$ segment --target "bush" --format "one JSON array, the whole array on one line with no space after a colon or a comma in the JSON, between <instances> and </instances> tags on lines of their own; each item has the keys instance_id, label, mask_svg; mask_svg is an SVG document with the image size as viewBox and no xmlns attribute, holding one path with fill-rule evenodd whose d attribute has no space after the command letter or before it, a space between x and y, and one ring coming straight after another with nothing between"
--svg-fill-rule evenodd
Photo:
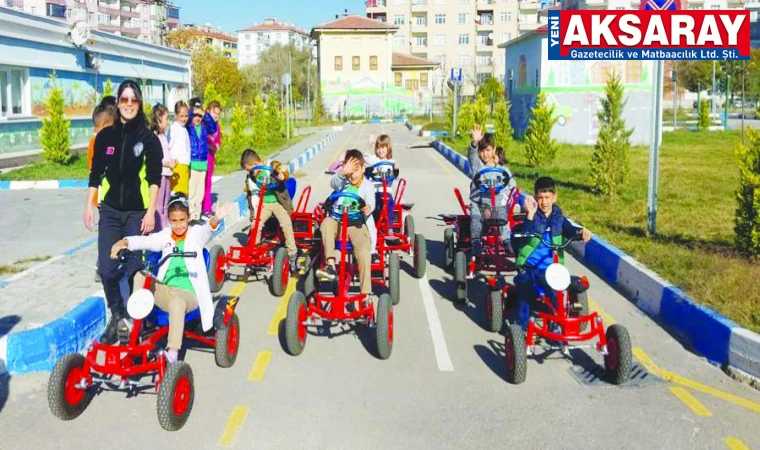
<instances>
[{"instance_id":1,"label":"bush","mask_svg":"<svg viewBox=\"0 0 760 450\"><path fill-rule=\"evenodd\" d=\"M270 133L267 112L263 101L260 96L256 95L254 101L251 122L252 128L251 145L255 150L263 148L270 141Z\"/></svg>"},{"instance_id":2,"label":"bush","mask_svg":"<svg viewBox=\"0 0 760 450\"><path fill-rule=\"evenodd\" d=\"M479 94L471 105L472 109L474 124L480 125L482 129L486 130L486 123L488 116L488 110L485 97L481 94Z\"/></svg>"},{"instance_id":3,"label":"bush","mask_svg":"<svg viewBox=\"0 0 760 450\"><path fill-rule=\"evenodd\" d=\"M284 134L282 128L283 122L281 117L281 113L279 109L279 102L275 93L270 93L267 98L266 109L269 140L273 138L282 136Z\"/></svg>"},{"instance_id":4,"label":"bush","mask_svg":"<svg viewBox=\"0 0 760 450\"><path fill-rule=\"evenodd\" d=\"M321 91L321 87L318 83L315 95L314 103L313 116L313 120L315 124L318 124L325 120L325 115L324 108Z\"/></svg>"},{"instance_id":5,"label":"bush","mask_svg":"<svg viewBox=\"0 0 760 450\"><path fill-rule=\"evenodd\" d=\"M56 76L54 71L50 77L50 88L45 104L49 117L42 119L42 124L40 132L40 140L43 150L42 154L44 161L54 164L66 164L70 162L71 158L69 130L70 128L70 121L65 118L63 89L56 85Z\"/></svg>"},{"instance_id":6,"label":"bush","mask_svg":"<svg viewBox=\"0 0 760 450\"><path fill-rule=\"evenodd\" d=\"M749 258L756 258L760 256L760 132L750 127L747 131L748 145L738 145L735 152L740 170L740 185L736 194L737 204L735 219L735 244L738 252Z\"/></svg>"},{"instance_id":7,"label":"bush","mask_svg":"<svg viewBox=\"0 0 760 450\"><path fill-rule=\"evenodd\" d=\"M212 101L218 101L221 105L223 110L226 105L220 94L216 90L213 82L210 82L205 85L203 96L203 102L207 105Z\"/></svg>"},{"instance_id":8,"label":"bush","mask_svg":"<svg viewBox=\"0 0 760 450\"><path fill-rule=\"evenodd\" d=\"M496 103L494 111L495 125L495 138L497 146L500 146L504 148L506 154L509 154L509 149L513 142L513 130L509 116L510 112L510 104L501 96Z\"/></svg>"},{"instance_id":9,"label":"bush","mask_svg":"<svg viewBox=\"0 0 760 450\"><path fill-rule=\"evenodd\" d=\"M698 123L697 128L702 131L704 130L708 130L711 124L710 109L708 100L702 98L699 105L699 112Z\"/></svg>"},{"instance_id":10,"label":"bush","mask_svg":"<svg viewBox=\"0 0 760 450\"><path fill-rule=\"evenodd\" d=\"M103 98L108 96L112 96L114 95L113 86L110 78L109 78L105 81L102 95L100 99L102 101Z\"/></svg>"},{"instance_id":11,"label":"bush","mask_svg":"<svg viewBox=\"0 0 760 450\"><path fill-rule=\"evenodd\" d=\"M249 138L246 133L246 129L248 125L249 117L244 107L237 102L232 109L230 120L229 132L222 141L222 157L227 158L231 158L241 153L248 146Z\"/></svg>"},{"instance_id":12,"label":"bush","mask_svg":"<svg viewBox=\"0 0 760 450\"><path fill-rule=\"evenodd\" d=\"M591 175L594 193L598 195L615 196L619 186L627 180L630 171L628 157L631 146L630 139L633 129L626 129L624 120L622 118L622 112L627 102L623 100L624 90L618 74L614 73L608 79L605 90L606 97L601 100L602 108L597 115L601 125L598 138L594 148L591 164Z\"/></svg>"},{"instance_id":13,"label":"bush","mask_svg":"<svg viewBox=\"0 0 760 450\"><path fill-rule=\"evenodd\" d=\"M531 111L532 115L525 136L525 153L528 164L535 167L547 163L553 162L556 157L558 149L558 144L556 140L551 137L551 131L557 119L553 117L554 107L547 104L545 93L538 93L536 104Z\"/></svg>"},{"instance_id":14,"label":"bush","mask_svg":"<svg viewBox=\"0 0 760 450\"><path fill-rule=\"evenodd\" d=\"M469 134L472 129L475 122L474 108L472 103L467 102L463 102L463 104L459 106L457 113L457 134L465 136Z\"/></svg>"}]
</instances>

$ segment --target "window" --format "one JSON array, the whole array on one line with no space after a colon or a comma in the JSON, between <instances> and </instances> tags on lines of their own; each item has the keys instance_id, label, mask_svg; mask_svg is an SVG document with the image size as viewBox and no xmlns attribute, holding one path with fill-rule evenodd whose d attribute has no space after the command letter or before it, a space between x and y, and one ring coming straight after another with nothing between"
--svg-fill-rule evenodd
<instances>
[{"instance_id":1,"label":"window","mask_svg":"<svg viewBox=\"0 0 760 450\"><path fill-rule=\"evenodd\" d=\"M422 72L420 75L420 86L427 87L428 85L429 80L429 76L427 72Z\"/></svg>"},{"instance_id":2,"label":"window","mask_svg":"<svg viewBox=\"0 0 760 450\"><path fill-rule=\"evenodd\" d=\"M469 22L469 14L467 13L459 13L458 16L458 23L461 24L468 24Z\"/></svg>"},{"instance_id":3,"label":"window","mask_svg":"<svg viewBox=\"0 0 760 450\"><path fill-rule=\"evenodd\" d=\"M440 46L444 46L446 42L446 35L444 34L436 34L434 40L435 45Z\"/></svg>"},{"instance_id":4,"label":"window","mask_svg":"<svg viewBox=\"0 0 760 450\"><path fill-rule=\"evenodd\" d=\"M16 68L4 68L0 67L0 117L6 118L11 116L28 115L30 114L29 98L27 89L28 79L28 73L26 69Z\"/></svg>"},{"instance_id":5,"label":"window","mask_svg":"<svg viewBox=\"0 0 760 450\"><path fill-rule=\"evenodd\" d=\"M396 5L402 5L404 4L404 0L393 0L393 4Z\"/></svg>"},{"instance_id":6,"label":"window","mask_svg":"<svg viewBox=\"0 0 760 450\"><path fill-rule=\"evenodd\" d=\"M434 17L435 24L445 24L446 22L446 14L435 14L435 19Z\"/></svg>"},{"instance_id":7,"label":"window","mask_svg":"<svg viewBox=\"0 0 760 450\"><path fill-rule=\"evenodd\" d=\"M465 45L469 44L469 34L459 34L458 39L458 43L461 45Z\"/></svg>"},{"instance_id":8,"label":"window","mask_svg":"<svg viewBox=\"0 0 760 450\"><path fill-rule=\"evenodd\" d=\"M458 61L459 65L463 67L465 66L469 66L471 60L469 55L458 55Z\"/></svg>"},{"instance_id":9,"label":"window","mask_svg":"<svg viewBox=\"0 0 760 450\"><path fill-rule=\"evenodd\" d=\"M251 45L246 45L245 48L246 51L251 51Z\"/></svg>"},{"instance_id":10,"label":"window","mask_svg":"<svg viewBox=\"0 0 760 450\"><path fill-rule=\"evenodd\" d=\"M361 66L360 61L360 56L353 56L352 59L352 68L355 72L356 71L360 70Z\"/></svg>"},{"instance_id":11,"label":"window","mask_svg":"<svg viewBox=\"0 0 760 450\"><path fill-rule=\"evenodd\" d=\"M488 55L479 55L477 58L477 62L479 66L487 66L491 65L492 61L492 57Z\"/></svg>"},{"instance_id":12,"label":"window","mask_svg":"<svg viewBox=\"0 0 760 450\"><path fill-rule=\"evenodd\" d=\"M247 33L243 35L245 40L250 40L251 38L251 34Z\"/></svg>"},{"instance_id":13,"label":"window","mask_svg":"<svg viewBox=\"0 0 760 450\"><path fill-rule=\"evenodd\" d=\"M471 2L468 0L458 0L458 3L463 4L468 4Z\"/></svg>"},{"instance_id":14,"label":"window","mask_svg":"<svg viewBox=\"0 0 760 450\"><path fill-rule=\"evenodd\" d=\"M62 5L52 4L47 4L47 16L51 17L66 18L66 7Z\"/></svg>"},{"instance_id":15,"label":"window","mask_svg":"<svg viewBox=\"0 0 760 450\"><path fill-rule=\"evenodd\" d=\"M179 9L173 8L167 8L167 17L171 19L175 19L179 20Z\"/></svg>"},{"instance_id":16,"label":"window","mask_svg":"<svg viewBox=\"0 0 760 450\"><path fill-rule=\"evenodd\" d=\"M393 25L404 25L405 23L405 16L403 15L394 15Z\"/></svg>"},{"instance_id":17,"label":"window","mask_svg":"<svg viewBox=\"0 0 760 450\"><path fill-rule=\"evenodd\" d=\"M427 37L424 35L420 35L422 36L415 36L415 42L414 40L415 46L419 46L423 47L427 46Z\"/></svg>"},{"instance_id":18,"label":"window","mask_svg":"<svg viewBox=\"0 0 760 450\"><path fill-rule=\"evenodd\" d=\"M395 35L393 45L396 47L403 47L405 44L405 36L403 35Z\"/></svg>"},{"instance_id":19,"label":"window","mask_svg":"<svg viewBox=\"0 0 760 450\"><path fill-rule=\"evenodd\" d=\"M342 56L335 56L334 63L335 68L334 66L335 71L342 71L343 65L343 63Z\"/></svg>"},{"instance_id":20,"label":"window","mask_svg":"<svg viewBox=\"0 0 760 450\"><path fill-rule=\"evenodd\" d=\"M415 15L414 18L415 24L419 26L427 26L427 16L425 15Z\"/></svg>"},{"instance_id":21,"label":"window","mask_svg":"<svg viewBox=\"0 0 760 450\"><path fill-rule=\"evenodd\" d=\"M435 4L439 5L443 5L445 4L445 0L435 0Z\"/></svg>"},{"instance_id":22,"label":"window","mask_svg":"<svg viewBox=\"0 0 760 450\"><path fill-rule=\"evenodd\" d=\"M396 87L401 87L402 85L403 76L401 72L396 72L394 75L394 83Z\"/></svg>"},{"instance_id":23,"label":"window","mask_svg":"<svg viewBox=\"0 0 760 450\"><path fill-rule=\"evenodd\" d=\"M502 23L508 23L512 21L512 13L510 12L501 12L500 16L501 22Z\"/></svg>"},{"instance_id":24,"label":"window","mask_svg":"<svg viewBox=\"0 0 760 450\"><path fill-rule=\"evenodd\" d=\"M405 82L405 89L407 90L411 90L413 91L419 89L420 82L416 79L407 79Z\"/></svg>"}]
</instances>

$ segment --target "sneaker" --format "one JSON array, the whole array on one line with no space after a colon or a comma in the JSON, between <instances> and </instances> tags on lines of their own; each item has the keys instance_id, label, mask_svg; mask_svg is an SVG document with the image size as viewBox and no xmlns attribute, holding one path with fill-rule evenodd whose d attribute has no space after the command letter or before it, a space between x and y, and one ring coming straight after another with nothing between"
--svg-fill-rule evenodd
<instances>
[{"instance_id":1,"label":"sneaker","mask_svg":"<svg viewBox=\"0 0 760 450\"><path fill-rule=\"evenodd\" d=\"M289 257L289 264L291 273L295 273L299 271L298 260L298 255L296 254Z\"/></svg>"},{"instance_id":2,"label":"sneaker","mask_svg":"<svg viewBox=\"0 0 760 450\"><path fill-rule=\"evenodd\" d=\"M380 257L378 253L373 253L372 256L372 264L376 264L380 262Z\"/></svg>"},{"instance_id":3,"label":"sneaker","mask_svg":"<svg viewBox=\"0 0 760 450\"><path fill-rule=\"evenodd\" d=\"M327 264L324 268L317 269L316 274L319 278L330 280L335 280L336 276L335 267L331 265Z\"/></svg>"},{"instance_id":4,"label":"sneaker","mask_svg":"<svg viewBox=\"0 0 760 450\"><path fill-rule=\"evenodd\" d=\"M176 363L178 359L178 352L175 350L167 350L164 355L165 355L167 365L170 364Z\"/></svg>"},{"instance_id":5,"label":"sneaker","mask_svg":"<svg viewBox=\"0 0 760 450\"><path fill-rule=\"evenodd\" d=\"M96 268L95 278L95 282L98 283L102 283L102 280L98 270Z\"/></svg>"},{"instance_id":6,"label":"sneaker","mask_svg":"<svg viewBox=\"0 0 760 450\"><path fill-rule=\"evenodd\" d=\"M130 317L124 316L117 322L117 336L120 342L129 342L129 338L134 325L134 320Z\"/></svg>"},{"instance_id":7,"label":"sneaker","mask_svg":"<svg viewBox=\"0 0 760 450\"><path fill-rule=\"evenodd\" d=\"M99 340L100 343L108 345L112 345L116 343L118 339L118 325L121 320L123 316L120 312L118 313L113 313L104 331Z\"/></svg>"}]
</instances>

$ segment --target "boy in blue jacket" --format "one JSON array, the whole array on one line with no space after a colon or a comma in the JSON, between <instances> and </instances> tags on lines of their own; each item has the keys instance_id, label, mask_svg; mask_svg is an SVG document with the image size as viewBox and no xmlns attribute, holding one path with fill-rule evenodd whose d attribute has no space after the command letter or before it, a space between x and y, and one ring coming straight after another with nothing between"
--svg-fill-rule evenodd
<instances>
[{"instance_id":1,"label":"boy in blue jacket","mask_svg":"<svg viewBox=\"0 0 760 450\"><path fill-rule=\"evenodd\" d=\"M189 190L190 216L190 221L200 221L201 217L203 200L205 193L206 173L208 166L208 148L207 137L216 133L218 129L217 123L207 114L204 116L203 106L200 98L193 98L190 102L190 106L192 110L192 119L188 121L186 125L189 137L191 153Z\"/></svg>"}]
</instances>

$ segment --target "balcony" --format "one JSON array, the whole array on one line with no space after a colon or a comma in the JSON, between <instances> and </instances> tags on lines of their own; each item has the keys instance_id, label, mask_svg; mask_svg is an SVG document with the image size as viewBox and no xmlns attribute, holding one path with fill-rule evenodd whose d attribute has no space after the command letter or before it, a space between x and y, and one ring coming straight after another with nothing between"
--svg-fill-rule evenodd
<instances>
[{"instance_id":1,"label":"balcony","mask_svg":"<svg viewBox=\"0 0 760 450\"><path fill-rule=\"evenodd\" d=\"M491 39L479 39L477 43L476 50L476 51L481 52L485 52L492 51L494 46L493 44L493 40Z\"/></svg>"},{"instance_id":2,"label":"balcony","mask_svg":"<svg viewBox=\"0 0 760 450\"><path fill-rule=\"evenodd\" d=\"M365 0L365 6L368 14L375 12L384 12L387 5L386 0Z\"/></svg>"},{"instance_id":3,"label":"balcony","mask_svg":"<svg viewBox=\"0 0 760 450\"><path fill-rule=\"evenodd\" d=\"M521 22L518 25L518 29L520 33L524 33L528 32L533 31L539 27L541 26L541 24L537 22L533 23Z\"/></svg>"},{"instance_id":4,"label":"balcony","mask_svg":"<svg viewBox=\"0 0 760 450\"><path fill-rule=\"evenodd\" d=\"M118 25L108 24L98 23L97 28L102 31L113 33L116 33L121 31L121 27Z\"/></svg>"},{"instance_id":5,"label":"balcony","mask_svg":"<svg viewBox=\"0 0 760 450\"><path fill-rule=\"evenodd\" d=\"M139 18L140 14L138 10L121 9L121 15L122 17L133 18Z\"/></svg>"},{"instance_id":6,"label":"balcony","mask_svg":"<svg viewBox=\"0 0 760 450\"><path fill-rule=\"evenodd\" d=\"M428 0L411 0L412 11L426 11L428 6Z\"/></svg>"},{"instance_id":7,"label":"balcony","mask_svg":"<svg viewBox=\"0 0 760 450\"><path fill-rule=\"evenodd\" d=\"M537 12L541 7L540 8L540 3L533 1L520 1L519 4L519 8L521 12L528 12L535 11Z\"/></svg>"},{"instance_id":8,"label":"balcony","mask_svg":"<svg viewBox=\"0 0 760 450\"><path fill-rule=\"evenodd\" d=\"M585 5L586 9L607 9L608 5L608 4L607 0L585 0ZM637 2L636 5L638 6L641 2Z\"/></svg>"},{"instance_id":9,"label":"balcony","mask_svg":"<svg viewBox=\"0 0 760 450\"><path fill-rule=\"evenodd\" d=\"M125 36L135 37L140 36L141 32L140 28L136 27L122 26L120 30L121 34Z\"/></svg>"},{"instance_id":10,"label":"balcony","mask_svg":"<svg viewBox=\"0 0 760 450\"><path fill-rule=\"evenodd\" d=\"M122 10L118 8L109 7L105 6L99 6L97 10L101 13L107 14L113 17L118 17L122 14Z\"/></svg>"},{"instance_id":11,"label":"balcony","mask_svg":"<svg viewBox=\"0 0 760 450\"><path fill-rule=\"evenodd\" d=\"M494 26L494 16L489 14L487 15L479 15L476 19L476 26L477 30L492 30Z\"/></svg>"},{"instance_id":12,"label":"balcony","mask_svg":"<svg viewBox=\"0 0 760 450\"><path fill-rule=\"evenodd\" d=\"M493 9L493 7L489 5L494 5L496 2L496 0L477 0L477 5L478 9L482 9L483 6L487 7L485 9Z\"/></svg>"}]
</instances>

